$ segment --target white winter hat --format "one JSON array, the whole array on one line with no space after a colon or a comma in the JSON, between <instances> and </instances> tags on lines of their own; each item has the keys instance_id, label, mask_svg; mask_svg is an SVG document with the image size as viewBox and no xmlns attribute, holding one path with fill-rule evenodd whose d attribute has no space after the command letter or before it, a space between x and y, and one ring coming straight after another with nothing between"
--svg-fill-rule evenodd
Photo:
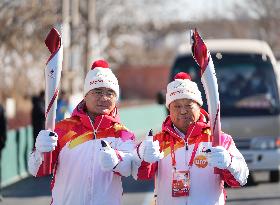
<instances>
[{"instance_id":1,"label":"white winter hat","mask_svg":"<svg viewBox=\"0 0 280 205\"><path fill-rule=\"evenodd\" d=\"M174 101L178 99L189 99L193 100L199 104L201 106L203 105L202 96L201 98L201 93L198 88L197 84L195 82L191 81L191 77L187 73L181 72L174 77L174 81L170 82L167 86L166 101L166 107L169 108L169 104Z\"/></svg>"},{"instance_id":2,"label":"white winter hat","mask_svg":"<svg viewBox=\"0 0 280 205\"><path fill-rule=\"evenodd\" d=\"M118 80L109 67L109 64L104 60L96 60L92 65L91 70L87 73L84 84L84 96L91 90L97 88L103 87L112 89L116 94L118 100L119 94L119 89Z\"/></svg>"}]
</instances>

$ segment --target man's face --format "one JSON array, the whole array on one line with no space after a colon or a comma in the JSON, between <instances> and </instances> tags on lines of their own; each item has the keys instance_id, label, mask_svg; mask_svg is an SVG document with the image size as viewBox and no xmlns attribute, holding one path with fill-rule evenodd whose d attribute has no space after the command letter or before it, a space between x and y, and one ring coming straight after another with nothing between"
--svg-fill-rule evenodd
<instances>
[{"instance_id":1,"label":"man's face","mask_svg":"<svg viewBox=\"0 0 280 205\"><path fill-rule=\"evenodd\" d=\"M171 120L176 127L181 131L184 133L186 133L187 129L190 124L195 122L199 119L200 113L200 107L195 101L188 99L179 99L170 103L169 107Z\"/></svg>"},{"instance_id":2,"label":"man's face","mask_svg":"<svg viewBox=\"0 0 280 205\"><path fill-rule=\"evenodd\" d=\"M85 101L88 112L94 115L106 114L110 114L113 109L115 108L116 104L116 93L111 89L107 89L109 88L101 87L103 88L98 88L91 90L87 93L85 97Z\"/></svg>"}]
</instances>

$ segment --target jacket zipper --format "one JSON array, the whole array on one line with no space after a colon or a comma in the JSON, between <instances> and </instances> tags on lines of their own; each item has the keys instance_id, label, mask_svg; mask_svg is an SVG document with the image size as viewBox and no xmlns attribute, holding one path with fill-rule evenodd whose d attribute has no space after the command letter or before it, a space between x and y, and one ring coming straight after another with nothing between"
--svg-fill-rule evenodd
<instances>
[{"instance_id":1,"label":"jacket zipper","mask_svg":"<svg viewBox=\"0 0 280 205\"><path fill-rule=\"evenodd\" d=\"M93 201L93 192L92 194L93 186L93 171L94 169L93 164L94 162L93 157L95 156L92 156L91 159L91 165L90 169L89 184L90 182L89 187L88 194L89 198L89 202L92 203ZM102 117L96 129L94 129L94 127L93 122L89 116L88 116L91 126L93 130L93 140L92 144L93 148L92 150L94 151L94 140L97 139L97 131L102 121L104 116L102 114Z\"/></svg>"}]
</instances>

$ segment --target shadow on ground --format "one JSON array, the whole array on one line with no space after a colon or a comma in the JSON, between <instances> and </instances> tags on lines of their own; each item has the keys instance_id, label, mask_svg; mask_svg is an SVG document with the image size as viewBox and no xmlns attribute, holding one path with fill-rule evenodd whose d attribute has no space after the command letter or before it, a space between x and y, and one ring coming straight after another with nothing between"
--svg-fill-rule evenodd
<instances>
[{"instance_id":1,"label":"shadow on ground","mask_svg":"<svg viewBox=\"0 0 280 205\"><path fill-rule=\"evenodd\" d=\"M42 177L36 178L32 177L28 177L28 178L22 180L16 183L6 187L2 189L2 195L5 197L27 197L46 196L50 196L51 194L50 187L50 183L51 177ZM153 181L135 181L132 177L124 178L123 176L123 187L124 193L128 193L145 192L153 191Z\"/></svg>"},{"instance_id":2,"label":"shadow on ground","mask_svg":"<svg viewBox=\"0 0 280 205\"><path fill-rule=\"evenodd\" d=\"M41 177L37 178L33 177L29 177L27 178L22 180L16 183L6 187L2 189L2 195L5 197L28 197L45 196L49 196L51 195L50 188L50 183L51 177Z\"/></svg>"},{"instance_id":3,"label":"shadow on ground","mask_svg":"<svg viewBox=\"0 0 280 205\"><path fill-rule=\"evenodd\" d=\"M154 189L154 184L153 180L145 181L137 181L130 177L124 178L124 177L122 178L123 186L124 193L147 192L153 191Z\"/></svg>"}]
</instances>

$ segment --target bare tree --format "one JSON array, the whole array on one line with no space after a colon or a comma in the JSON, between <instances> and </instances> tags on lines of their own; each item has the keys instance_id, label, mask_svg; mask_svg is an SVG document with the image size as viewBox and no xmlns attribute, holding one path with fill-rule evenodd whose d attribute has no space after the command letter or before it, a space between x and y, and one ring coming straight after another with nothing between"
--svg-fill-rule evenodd
<instances>
[{"instance_id":1,"label":"bare tree","mask_svg":"<svg viewBox=\"0 0 280 205\"><path fill-rule=\"evenodd\" d=\"M0 24L3 28L0 33L0 51L2 58L0 62L0 88L3 95L8 96L19 94L23 95L28 94L39 88L42 81L43 71L37 73L38 69L43 69L46 59L43 57L47 56L47 50L43 44L46 34L59 18L58 11L57 11L60 7L55 0L24 0L22 1L12 0L0 2Z\"/></svg>"},{"instance_id":2,"label":"bare tree","mask_svg":"<svg viewBox=\"0 0 280 205\"><path fill-rule=\"evenodd\" d=\"M279 39L280 33L280 0L246 0L236 4L234 10L236 15L235 15L237 19L251 19L251 24L253 24L253 29L255 37L262 39L268 42L276 54L276 55L280 56L280 43Z\"/></svg>"},{"instance_id":3,"label":"bare tree","mask_svg":"<svg viewBox=\"0 0 280 205\"><path fill-rule=\"evenodd\" d=\"M43 76L46 58L49 54L43 43L46 35L52 26L61 24L62 20L62 1L54 0L2 0L0 3L0 24L3 28L0 33L0 54L2 58L0 62L0 85L1 93L7 96L15 94L23 95L27 94L31 94L40 89L44 86ZM161 40L167 34L160 31L167 25L175 21L179 21L184 13L186 5L183 0L174 5L171 1L153 0L132 1L130 0L96 0L96 29L99 47L100 54L111 62L117 64L134 61L137 59L146 58L148 63L150 53L153 57L153 63L159 55L152 54L151 50L154 49L157 42L157 34ZM87 6L87 1L74 1L76 13L76 17L78 9L79 24L73 22L70 16L71 35L70 50L74 47L79 47L78 52L70 54L80 55L79 60L70 57L71 62L75 61L80 63L80 68L76 62L75 65L77 71L81 70L85 61L83 57L85 53L83 48L87 45L85 38L88 24L87 17L90 10Z\"/></svg>"}]
</instances>

